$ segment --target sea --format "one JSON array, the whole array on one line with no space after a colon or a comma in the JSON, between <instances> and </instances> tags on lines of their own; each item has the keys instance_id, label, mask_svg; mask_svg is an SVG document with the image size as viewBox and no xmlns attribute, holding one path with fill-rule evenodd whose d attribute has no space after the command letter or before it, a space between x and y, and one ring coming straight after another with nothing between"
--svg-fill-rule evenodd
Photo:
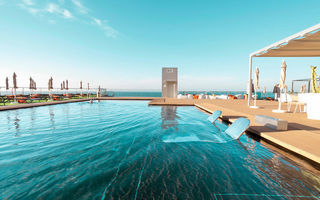
<instances>
[{"instance_id":1,"label":"sea","mask_svg":"<svg viewBox=\"0 0 320 200\"><path fill-rule=\"evenodd\" d=\"M108 95L114 94L115 97L161 97L161 91L119 91L111 92L113 91L108 91ZM212 94L221 95L239 95L239 94L243 96L243 95L247 93L244 91L179 91L179 94L203 94L214 95ZM267 92L265 93L261 92L257 92L258 97L260 98L264 98L269 97L274 98L274 94L271 92Z\"/></svg>"}]
</instances>

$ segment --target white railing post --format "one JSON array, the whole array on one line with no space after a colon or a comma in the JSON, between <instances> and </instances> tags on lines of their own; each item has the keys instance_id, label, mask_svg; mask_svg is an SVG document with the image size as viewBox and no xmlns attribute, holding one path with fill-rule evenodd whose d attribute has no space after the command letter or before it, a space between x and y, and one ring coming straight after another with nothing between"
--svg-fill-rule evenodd
<instances>
[{"instance_id":1,"label":"white railing post","mask_svg":"<svg viewBox=\"0 0 320 200\"><path fill-rule=\"evenodd\" d=\"M248 92L248 106L250 106L250 102L252 94L252 57L250 54L249 59L249 78L248 85L249 83L248 87L249 91Z\"/></svg>"}]
</instances>

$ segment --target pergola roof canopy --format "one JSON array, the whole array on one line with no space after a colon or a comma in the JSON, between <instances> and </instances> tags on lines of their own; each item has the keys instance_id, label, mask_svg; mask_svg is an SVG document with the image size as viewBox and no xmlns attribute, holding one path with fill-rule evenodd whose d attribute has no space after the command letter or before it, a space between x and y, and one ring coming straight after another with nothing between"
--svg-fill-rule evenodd
<instances>
[{"instance_id":1,"label":"pergola roof canopy","mask_svg":"<svg viewBox=\"0 0 320 200\"><path fill-rule=\"evenodd\" d=\"M307 29L295 34L280 41L270 45L249 55L252 57L320 57L320 24L316 25L311 27Z\"/></svg>"}]
</instances>

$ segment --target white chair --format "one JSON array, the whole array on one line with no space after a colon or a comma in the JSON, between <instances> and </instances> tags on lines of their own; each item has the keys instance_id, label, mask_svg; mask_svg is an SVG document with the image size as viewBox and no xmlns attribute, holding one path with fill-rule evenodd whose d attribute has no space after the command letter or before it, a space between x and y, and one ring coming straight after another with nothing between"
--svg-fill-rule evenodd
<instances>
[{"instance_id":1,"label":"white chair","mask_svg":"<svg viewBox=\"0 0 320 200\"><path fill-rule=\"evenodd\" d=\"M226 95L218 95L217 94L216 99L228 99L228 96Z\"/></svg>"},{"instance_id":2,"label":"white chair","mask_svg":"<svg viewBox=\"0 0 320 200\"><path fill-rule=\"evenodd\" d=\"M306 112L306 108L307 104L306 106L307 98L306 100L307 96L308 95L301 93L299 93L298 96L298 101L295 108L294 112L295 114L299 105L299 111L302 112ZM301 110L301 106L305 106L304 107L303 111Z\"/></svg>"}]
</instances>

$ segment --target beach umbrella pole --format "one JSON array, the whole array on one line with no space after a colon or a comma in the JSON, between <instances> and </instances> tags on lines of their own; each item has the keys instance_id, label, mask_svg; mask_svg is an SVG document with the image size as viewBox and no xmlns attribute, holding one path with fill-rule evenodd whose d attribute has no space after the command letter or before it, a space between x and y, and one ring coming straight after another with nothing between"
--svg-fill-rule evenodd
<instances>
[{"instance_id":1,"label":"beach umbrella pole","mask_svg":"<svg viewBox=\"0 0 320 200\"><path fill-rule=\"evenodd\" d=\"M14 103L16 103L16 88L14 88Z\"/></svg>"},{"instance_id":2,"label":"beach umbrella pole","mask_svg":"<svg viewBox=\"0 0 320 200\"><path fill-rule=\"evenodd\" d=\"M260 107L256 105L257 97L257 93L255 88L255 92L254 105L249 107L252 108L256 109L260 108Z\"/></svg>"},{"instance_id":3,"label":"beach umbrella pole","mask_svg":"<svg viewBox=\"0 0 320 200\"><path fill-rule=\"evenodd\" d=\"M258 107L256 105L257 96L257 93L255 89L255 94L254 107Z\"/></svg>"},{"instance_id":4,"label":"beach umbrella pole","mask_svg":"<svg viewBox=\"0 0 320 200\"><path fill-rule=\"evenodd\" d=\"M280 98L278 100L279 104L278 105L278 113L281 109L281 96L282 94L280 92Z\"/></svg>"},{"instance_id":5,"label":"beach umbrella pole","mask_svg":"<svg viewBox=\"0 0 320 200\"><path fill-rule=\"evenodd\" d=\"M271 110L273 111L271 112L280 113L284 113L288 111L284 110L281 110L281 106L282 96L283 95L281 91L280 96L278 99L279 104L278 105L278 109Z\"/></svg>"}]
</instances>

